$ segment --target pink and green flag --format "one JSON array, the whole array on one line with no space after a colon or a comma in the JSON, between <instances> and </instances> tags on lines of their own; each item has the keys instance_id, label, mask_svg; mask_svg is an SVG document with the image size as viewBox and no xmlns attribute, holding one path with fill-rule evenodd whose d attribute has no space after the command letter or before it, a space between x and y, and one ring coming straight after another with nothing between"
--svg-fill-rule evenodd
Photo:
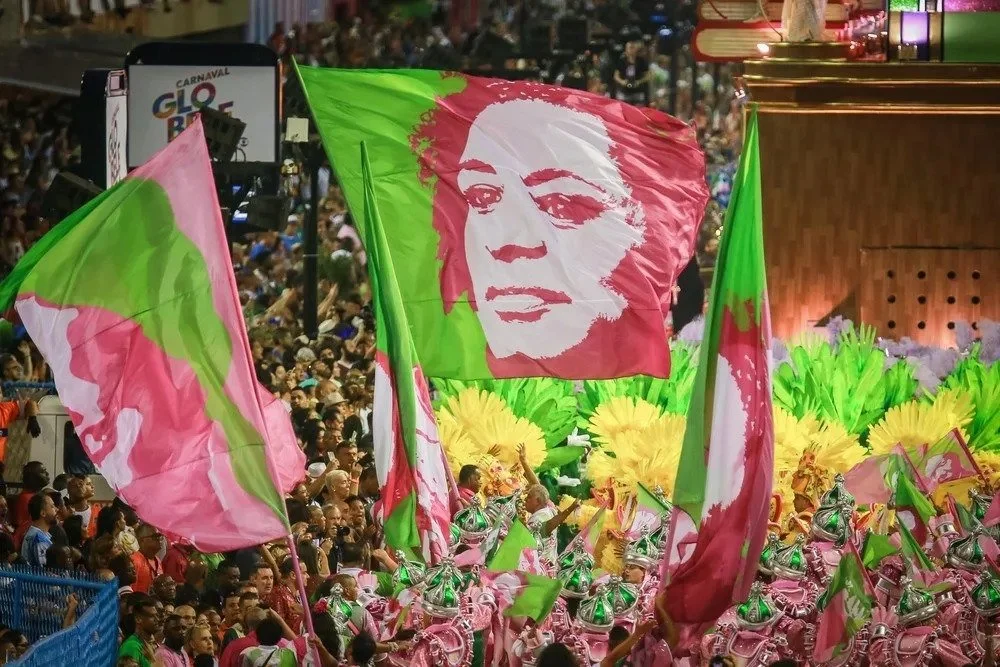
<instances>
[{"instance_id":1,"label":"pink and green flag","mask_svg":"<svg viewBox=\"0 0 1000 667\"><path fill-rule=\"evenodd\" d=\"M872 532L868 532L861 553L862 564L868 569L875 570L884 558L899 552L899 548L894 545L887 536Z\"/></svg>"},{"instance_id":2,"label":"pink and green flag","mask_svg":"<svg viewBox=\"0 0 1000 667\"><path fill-rule=\"evenodd\" d=\"M877 456L868 456L845 474L845 487L854 495L858 505L883 504L889 503L898 475L913 476L913 470L908 462L906 453L901 444L897 444L890 453Z\"/></svg>"},{"instance_id":3,"label":"pink and green flag","mask_svg":"<svg viewBox=\"0 0 1000 667\"><path fill-rule=\"evenodd\" d=\"M920 545L924 545L932 533L930 526L930 520L936 516L937 512L933 504L915 485L907 474L899 474L896 478L893 500L897 521L906 527Z\"/></svg>"},{"instance_id":4,"label":"pink and green flag","mask_svg":"<svg viewBox=\"0 0 1000 667\"><path fill-rule=\"evenodd\" d=\"M429 377L468 379L551 376L578 379L610 378L640 374L667 376L670 356L664 324L676 279L691 257L707 197L704 159L692 128L653 109L635 107L585 92L524 81L514 82L423 70L342 70L299 66L298 71L311 111L351 211L360 219L365 196L356 147L362 140L367 144L390 257L396 269L400 298L423 369Z\"/></svg>"},{"instance_id":5,"label":"pink and green flag","mask_svg":"<svg viewBox=\"0 0 1000 667\"><path fill-rule=\"evenodd\" d=\"M652 532L659 528L665 517L669 516L670 507L662 501L641 483L639 483L634 499L634 505L629 525L628 538L633 539L638 538L644 528Z\"/></svg>"},{"instance_id":6,"label":"pink and green flag","mask_svg":"<svg viewBox=\"0 0 1000 667\"><path fill-rule=\"evenodd\" d=\"M432 409L427 381L420 367L401 300L399 285L381 221L366 145L362 143L360 152L364 190L364 203L361 227L365 242L376 323L375 390L373 413L373 438L376 468L381 488L378 512L384 527L386 542L395 549L419 551L427 562L436 562L449 552L451 505L456 502Z\"/></svg>"},{"instance_id":7,"label":"pink and green flag","mask_svg":"<svg viewBox=\"0 0 1000 667\"><path fill-rule=\"evenodd\" d=\"M606 507L602 506L566 545L559 556L560 560L575 547L578 542L582 542L584 551L592 556L597 557L596 549L603 531L607 511Z\"/></svg>"},{"instance_id":8,"label":"pink and green flag","mask_svg":"<svg viewBox=\"0 0 1000 667\"><path fill-rule=\"evenodd\" d=\"M920 477L922 487L932 495L938 486L966 479L978 478L979 474L976 464L959 430L955 429L935 443L924 444L908 454L916 472Z\"/></svg>"},{"instance_id":9,"label":"pink and green flag","mask_svg":"<svg viewBox=\"0 0 1000 667\"><path fill-rule=\"evenodd\" d=\"M495 572L536 570L540 572L545 572L540 567L537 553L538 545L537 541L529 529L519 520L515 520L511 525L505 537L499 545L487 566L487 570Z\"/></svg>"},{"instance_id":10,"label":"pink and green flag","mask_svg":"<svg viewBox=\"0 0 1000 667\"><path fill-rule=\"evenodd\" d=\"M58 224L26 254L0 288L3 309L13 302L29 334L52 368L58 393L88 455L118 495L135 508L139 516L173 538L184 538L204 552L225 551L273 540L289 533L282 494L301 474L304 459L296 444L287 412L256 381L201 121L197 121L143 166Z\"/></svg>"},{"instance_id":11,"label":"pink and green flag","mask_svg":"<svg viewBox=\"0 0 1000 667\"><path fill-rule=\"evenodd\" d=\"M918 540L908 527L905 522L900 521L898 528L902 553L910 564L924 571L932 571L936 569L933 563L926 554L923 547L923 542Z\"/></svg>"},{"instance_id":12,"label":"pink and green flag","mask_svg":"<svg viewBox=\"0 0 1000 667\"><path fill-rule=\"evenodd\" d=\"M714 622L729 606L746 598L766 536L772 485L774 439L771 397L771 334L764 261L757 115L754 109L748 115L742 155L725 221L705 325L705 331L673 497L673 515L667 555L661 566L667 611L675 622L694 626ZM693 543L693 548L678 549L686 543Z\"/></svg>"},{"instance_id":13,"label":"pink and green flag","mask_svg":"<svg viewBox=\"0 0 1000 667\"><path fill-rule=\"evenodd\" d=\"M560 581L545 575L537 554L538 543L529 529L519 520L514 520L511 525L506 536L500 544L487 566L487 572L482 574L483 583L493 588L500 594L501 607L506 607L504 615L514 617L529 617L539 622L546 617L557 599L562 586Z\"/></svg>"},{"instance_id":14,"label":"pink and green flag","mask_svg":"<svg viewBox=\"0 0 1000 667\"><path fill-rule=\"evenodd\" d=\"M844 553L827 589L817 602L820 612L814 650L813 659L816 664L822 664L832 660L848 649L851 640L868 621L872 614L873 600L867 588L862 567L854 550Z\"/></svg>"}]
</instances>

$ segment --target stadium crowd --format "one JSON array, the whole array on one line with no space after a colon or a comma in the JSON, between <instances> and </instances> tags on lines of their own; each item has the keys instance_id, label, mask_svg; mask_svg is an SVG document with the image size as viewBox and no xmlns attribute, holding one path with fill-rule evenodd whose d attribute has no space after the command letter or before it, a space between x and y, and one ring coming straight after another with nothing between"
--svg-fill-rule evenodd
<instances>
[{"instance_id":1,"label":"stadium crowd","mask_svg":"<svg viewBox=\"0 0 1000 667\"><path fill-rule=\"evenodd\" d=\"M259 380L287 403L300 447L307 453L308 469L286 503L312 600L324 599L336 588L353 617L347 637L322 613L312 612L317 637L308 639L301 633L305 613L296 590L294 565L284 542L227 554L201 554L182 544L170 544L123 503L95 504L93 483L84 475L51 475L40 462L28 462L21 472L22 491L9 500L0 495L0 561L60 571L81 570L106 580L118 578L121 614L119 665L209 665L261 667L298 664L361 665L387 657L405 665L414 629L395 630L375 621L365 605L393 585L392 575L407 565L386 550L370 512L378 496L371 436L373 380L374 330L364 251L341 193L325 165L316 184L299 175L287 176L283 187L292 204L284 230L253 235L233 245L233 260ZM0 97L0 273L4 277L55 221L44 218L41 201L55 174L80 160L70 101L6 89ZM284 57L312 65L402 67L439 63L460 67L476 36L398 17L391 20L356 20L338 29L336 25L277 26L269 44ZM739 115L729 72L700 65L678 69L685 76L677 81L677 115L695 126L709 157L713 197L699 250L701 264L710 266L736 154L741 143ZM668 56L656 53L655 44L634 40L621 51L589 54L583 65L588 90L665 109L670 89ZM302 333L303 221L312 187L319 188L320 294L318 336L313 341ZM46 363L17 324L13 312L0 327L0 371L4 382L45 382L51 379ZM22 655L29 648L23 634L0 626L0 661ZM478 491L472 470L460 482L469 494ZM502 34L515 17L498 15L494 24ZM72 623L77 602L67 600L67 623ZM525 486L538 481L525 465ZM305 662L315 649L320 663Z\"/></svg>"}]
</instances>

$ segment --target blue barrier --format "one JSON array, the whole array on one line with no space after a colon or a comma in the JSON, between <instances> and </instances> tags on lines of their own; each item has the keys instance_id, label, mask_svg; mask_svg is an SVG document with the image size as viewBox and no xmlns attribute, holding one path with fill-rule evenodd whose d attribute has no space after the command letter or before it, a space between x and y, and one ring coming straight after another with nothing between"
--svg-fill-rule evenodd
<instances>
[{"instance_id":1,"label":"blue barrier","mask_svg":"<svg viewBox=\"0 0 1000 667\"><path fill-rule=\"evenodd\" d=\"M0 384L0 389L2 389L4 396L14 396L20 391L29 391L31 392L44 391L46 395L53 395L57 394L54 382L38 382L16 381L5 381Z\"/></svg>"},{"instance_id":2,"label":"blue barrier","mask_svg":"<svg viewBox=\"0 0 1000 667\"><path fill-rule=\"evenodd\" d=\"M60 665L73 665L77 667L111 667L115 661L118 643L118 614L117 581L100 581L88 574L66 573L58 574L24 566L0 567L0 615L9 626L25 634L32 645L28 652L18 660L7 664L23 667L38 667ZM72 592L78 600L76 624L62 630L67 608L67 597Z\"/></svg>"}]
</instances>

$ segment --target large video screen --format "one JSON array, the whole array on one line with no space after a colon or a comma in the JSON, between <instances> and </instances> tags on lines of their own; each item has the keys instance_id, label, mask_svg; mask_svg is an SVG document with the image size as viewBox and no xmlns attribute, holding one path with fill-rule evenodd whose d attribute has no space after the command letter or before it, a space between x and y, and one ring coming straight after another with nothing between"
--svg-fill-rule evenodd
<instances>
[{"instance_id":1,"label":"large video screen","mask_svg":"<svg viewBox=\"0 0 1000 667\"><path fill-rule=\"evenodd\" d=\"M222 111L247 123L243 139L233 160L253 162L275 162L278 126L276 96L278 71L272 67L227 66L133 65L128 68L128 161L130 168L142 164L177 135L192 121L199 110L205 106Z\"/></svg>"}]
</instances>

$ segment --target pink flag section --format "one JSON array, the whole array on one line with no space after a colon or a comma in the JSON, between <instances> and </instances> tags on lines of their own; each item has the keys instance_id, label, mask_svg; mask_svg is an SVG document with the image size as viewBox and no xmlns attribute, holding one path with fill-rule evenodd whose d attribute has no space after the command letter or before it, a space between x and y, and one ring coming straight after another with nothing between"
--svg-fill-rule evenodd
<instances>
[{"instance_id":1,"label":"pink flag section","mask_svg":"<svg viewBox=\"0 0 1000 667\"><path fill-rule=\"evenodd\" d=\"M888 503L892 492L892 485L886 480L886 476L890 471L890 466L901 445L897 445L892 454L868 457L845 474L845 486L850 493L855 496L857 503L863 505ZM903 460L898 463L904 464Z\"/></svg>"},{"instance_id":2,"label":"pink flag section","mask_svg":"<svg viewBox=\"0 0 1000 667\"><path fill-rule=\"evenodd\" d=\"M987 527L992 527L1000 523L1000 493L993 496L994 497L983 519L983 525Z\"/></svg>"},{"instance_id":3,"label":"pink flag section","mask_svg":"<svg viewBox=\"0 0 1000 667\"><path fill-rule=\"evenodd\" d=\"M295 486L302 481L306 458L304 452L297 446L297 439L284 403L262 386L258 386L258 393L262 397L265 426L270 450L280 491L285 494L291 493Z\"/></svg>"},{"instance_id":4,"label":"pink flag section","mask_svg":"<svg viewBox=\"0 0 1000 667\"><path fill-rule=\"evenodd\" d=\"M822 612L818 620L818 625L813 658L816 664L822 664L835 658L836 650L847 635L847 613L845 607L845 591L840 591L833 597L828 605Z\"/></svg>"}]
</instances>

